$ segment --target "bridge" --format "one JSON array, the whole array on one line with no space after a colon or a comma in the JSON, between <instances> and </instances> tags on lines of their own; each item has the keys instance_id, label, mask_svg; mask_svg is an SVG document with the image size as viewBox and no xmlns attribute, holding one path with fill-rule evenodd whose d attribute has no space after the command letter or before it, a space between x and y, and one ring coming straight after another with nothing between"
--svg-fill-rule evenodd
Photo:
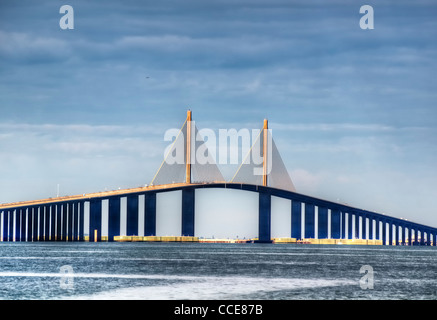
<instances>
[{"instance_id":1,"label":"bridge","mask_svg":"<svg viewBox=\"0 0 437 320\"><path fill-rule=\"evenodd\" d=\"M166 156L150 184L143 187L45 199L10 203L0 205L0 241L85 241L102 241L102 228L108 229L106 241L113 241L120 234L122 216L120 212L125 212L126 235L133 235L157 236L157 194L174 191L181 191L181 225L180 236L196 237L195 223L196 217L195 207L197 189L224 189L241 190L258 194L258 242L271 243L272 207L272 197L279 197L291 201L289 237L299 239L351 239L380 240L383 245L437 245L437 228L351 206L298 193L293 185L268 128L268 121L264 120L263 126L232 179L226 181L209 153L192 119L192 114L189 109L185 122L169 148ZM204 158L201 164L195 158L199 149ZM168 160L183 149L182 158ZM102 226L102 215L107 216L106 226ZM140 209L144 217L140 226L139 219ZM250 161L259 154L261 161Z\"/></svg>"}]
</instances>

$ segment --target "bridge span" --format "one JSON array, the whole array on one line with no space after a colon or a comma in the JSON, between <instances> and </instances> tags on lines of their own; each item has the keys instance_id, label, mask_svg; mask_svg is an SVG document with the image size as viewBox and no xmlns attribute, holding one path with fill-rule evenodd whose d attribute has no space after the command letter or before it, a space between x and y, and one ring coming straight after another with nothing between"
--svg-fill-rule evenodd
<instances>
[{"instance_id":1,"label":"bridge span","mask_svg":"<svg viewBox=\"0 0 437 320\"><path fill-rule=\"evenodd\" d=\"M381 240L383 245L437 245L437 228L351 206L298 193L295 189L272 140L268 140L267 121L264 122L259 150L263 156L260 174L247 180L240 172L247 171L242 164L230 182L224 182L218 169L210 163L204 168L199 168L190 158L192 148L199 147L190 137L197 136L197 131L190 126L191 111L181 130L183 142L186 146L183 166L178 166L180 181L174 181L174 166L171 171L168 164L163 161L151 184L143 187L29 201L0 204L0 241L83 241L88 237L89 241L102 241L102 229L108 230L106 240L111 241L121 234L122 212L126 213L123 223L126 227L126 235L157 236L157 194L173 191L181 191L181 228L179 236L197 237L195 228L196 214L195 210L196 190L205 189L233 189L256 193L258 197L258 242L271 242L272 208L272 197L278 197L291 201L290 221L288 237L299 239L354 239ZM271 144L273 157L267 157L267 143ZM202 181L193 174L193 170L201 173ZM107 216L107 225L103 226L103 216ZM165 180L169 178L168 172L172 172L171 183ZM145 216L140 225L139 215ZM268 161L273 169L267 170Z\"/></svg>"},{"instance_id":2,"label":"bridge span","mask_svg":"<svg viewBox=\"0 0 437 320\"><path fill-rule=\"evenodd\" d=\"M289 228L289 236L297 239L310 238L327 239L329 234L331 239L355 239L382 240L382 244L397 245L435 245L437 241L437 229L432 227L358 208L286 190L263 186L239 183L221 183L183 184L128 189L18 203L0 206L2 233L1 241L83 241L88 233L90 241L100 241L102 236L102 216L107 214L108 241L113 241L115 237L120 235L122 203L121 199L125 197L126 227L126 235L135 235L156 236L157 193L182 190L182 220L180 236L196 236L195 223L196 216L195 209L196 190L205 188L234 189L257 193L259 197L258 228L259 242L271 242L271 200L272 196L291 200L291 224ZM139 225L139 207L144 208L144 223ZM102 201L108 201L107 212L103 212ZM85 230L85 216L89 216L89 229ZM139 201L144 201L143 205L139 205Z\"/></svg>"}]
</instances>

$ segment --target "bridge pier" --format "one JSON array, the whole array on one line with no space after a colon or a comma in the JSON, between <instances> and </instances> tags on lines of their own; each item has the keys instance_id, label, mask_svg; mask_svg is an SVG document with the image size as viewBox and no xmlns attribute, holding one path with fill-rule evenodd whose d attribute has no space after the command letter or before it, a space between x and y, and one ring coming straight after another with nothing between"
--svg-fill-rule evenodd
<instances>
[{"instance_id":1,"label":"bridge pier","mask_svg":"<svg viewBox=\"0 0 437 320\"><path fill-rule=\"evenodd\" d=\"M387 236L388 240L388 245L392 246L393 234L393 226L391 222L392 221L388 221L387 223L388 227L388 232Z\"/></svg>"},{"instance_id":2,"label":"bridge pier","mask_svg":"<svg viewBox=\"0 0 437 320\"><path fill-rule=\"evenodd\" d=\"M41 206L40 209L40 223L39 230L40 228L39 235L39 241L47 241L48 239L46 233L47 235L48 224L47 212L47 206Z\"/></svg>"},{"instance_id":3,"label":"bridge pier","mask_svg":"<svg viewBox=\"0 0 437 320\"><path fill-rule=\"evenodd\" d=\"M401 238L401 245L405 246L406 244L407 246L407 229L405 224L402 224L401 227L401 233L402 231Z\"/></svg>"},{"instance_id":4,"label":"bridge pier","mask_svg":"<svg viewBox=\"0 0 437 320\"><path fill-rule=\"evenodd\" d=\"M68 207L67 203L63 203L61 207L62 207L61 212L61 225L62 227L60 237L61 235L61 241L66 241L67 239L67 221Z\"/></svg>"},{"instance_id":5,"label":"bridge pier","mask_svg":"<svg viewBox=\"0 0 437 320\"><path fill-rule=\"evenodd\" d=\"M328 232L329 234L328 226L329 228L328 221L328 209L325 207L320 207L319 205L318 210L318 239L324 239L328 238Z\"/></svg>"},{"instance_id":6,"label":"bridge pier","mask_svg":"<svg viewBox=\"0 0 437 320\"><path fill-rule=\"evenodd\" d=\"M368 239L370 240L374 240L373 229L373 220L371 216L368 216L367 220L368 228L367 226L368 230Z\"/></svg>"},{"instance_id":7,"label":"bridge pier","mask_svg":"<svg viewBox=\"0 0 437 320\"><path fill-rule=\"evenodd\" d=\"M41 219L42 213L41 206L39 206L35 208L34 215L34 219L33 224L34 222L33 229L33 241L40 241L41 235Z\"/></svg>"},{"instance_id":8,"label":"bridge pier","mask_svg":"<svg viewBox=\"0 0 437 320\"><path fill-rule=\"evenodd\" d=\"M9 219L7 210L1 211L1 215L2 231L2 236L1 241L8 241L8 232L7 234L8 229Z\"/></svg>"},{"instance_id":9,"label":"bridge pier","mask_svg":"<svg viewBox=\"0 0 437 320\"><path fill-rule=\"evenodd\" d=\"M121 206L120 196L116 196L114 197L109 198L108 209L108 241L112 242L113 241L115 236L119 236L120 234L120 224L121 216L120 218Z\"/></svg>"},{"instance_id":10,"label":"bridge pier","mask_svg":"<svg viewBox=\"0 0 437 320\"><path fill-rule=\"evenodd\" d=\"M128 195L127 198L126 221L126 231L127 235L138 235L138 210L139 202L138 195Z\"/></svg>"},{"instance_id":11,"label":"bridge pier","mask_svg":"<svg viewBox=\"0 0 437 320\"><path fill-rule=\"evenodd\" d=\"M73 219L74 215L73 204L72 202L69 202L65 204L66 210L66 214L65 218L67 222L65 223L67 224L66 228L65 241L74 241L73 232Z\"/></svg>"},{"instance_id":12,"label":"bridge pier","mask_svg":"<svg viewBox=\"0 0 437 320\"><path fill-rule=\"evenodd\" d=\"M27 210L27 220L26 241L29 242L33 242L33 226L34 216L33 218L34 212L34 207L29 207Z\"/></svg>"},{"instance_id":13,"label":"bridge pier","mask_svg":"<svg viewBox=\"0 0 437 320\"><path fill-rule=\"evenodd\" d=\"M355 223L354 238L355 239L359 239L360 237L360 216L355 210L354 215Z\"/></svg>"},{"instance_id":14,"label":"bridge pier","mask_svg":"<svg viewBox=\"0 0 437 320\"><path fill-rule=\"evenodd\" d=\"M79 219L78 226L78 241L84 241L84 234L85 216L85 203L86 202L82 201L78 203L79 216L78 219Z\"/></svg>"},{"instance_id":15,"label":"bridge pier","mask_svg":"<svg viewBox=\"0 0 437 320\"><path fill-rule=\"evenodd\" d=\"M54 203L53 205L50 205L50 232L49 241L55 241L56 235L55 236L56 221L57 207Z\"/></svg>"},{"instance_id":16,"label":"bridge pier","mask_svg":"<svg viewBox=\"0 0 437 320\"><path fill-rule=\"evenodd\" d=\"M144 211L145 209L144 218L144 235L147 236L155 236L156 234L156 192L150 192L145 194L145 204Z\"/></svg>"},{"instance_id":17,"label":"bridge pier","mask_svg":"<svg viewBox=\"0 0 437 320\"><path fill-rule=\"evenodd\" d=\"M195 214L195 188L184 188L182 191L182 227L181 236L194 236Z\"/></svg>"},{"instance_id":18,"label":"bridge pier","mask_svg":"<svg viewBox=\"0 0 437 320\"><path fill-rule=\"evenodd\" d=\"M89 225L89 241L92 242L96 242L101 241L102 209L102 201L99 199L91 199L89 202L90 206L89 213L90 220Z\"/></svg>"},{"instance_id":19,"label":"bridge pier","mask_svg":"<svg viewBox=\"0 0 437 320\"><path fill-rule=\"evenodd\" d=\"M14 212L14 218L15 228L13 237L13 241L15 242L20 241L20 230L21 232L20 224L21 218L20 211L19 209L15 209Z\"/></svg>"},{"instance_id":20,"label":"bridge pier","mask_svg":"<svg viewBox=\"0 0 437 320\"><path fill-rule=\"evenodd\" d=\"M305 238L314 238L315 236L315 208L314 204L309 203L305 203Z\"/></svg>"},{"instance_id":21,"label":"bridge pier","mask_svg":"<svg viewBox=\"0 0 437 320\"><path fill-rule=\"evenodd\" d=\"M61 241L61 215L62 205L57 203L54 209L55 221L56 219L55 226L54 237L54 241Z\"/></svg>"},{"instance_id":22,"label":"bridge pier","mask_svg":"<svg viewBox=\"0 0 437 320\"><path fill-rule=\"evenodd\" d=\"M346 213L342 210L338 210L342 213L340 213L341 218L341 236L340 234L341 239L345 239L347 238L346 231Z\"/></svg>"},{"instance_id":23,"label":"bridge pier","mask_svg":"<svg viewBox=\"0 0 437 320\"><path fill-rule=\"evenodd\" d=\"M350 211L347 213L348 219L348 234L347 239L352 239L354 238L353 233L354 235L353 228L353 216L351 212Z\"/></svg>"},{"instance_id":24,"label":"bridge pier","mask_svg":"<svg viewBox=\"0 0 437 320\"><path fill-rule=\"evenodd\" d=\"M385 219L383 219L381 220L382 226L381 224L382 232L382 244L385 245L387 244L387 228Z\"/></svg>"},{"instance_id":25,"label":"bridge pier","mask_svg":"<svg viewBox=\"0 0 437 320\"><path fill-rule=\"evenodd\" d=\"M72 209L74 213L73 220L72 240L75 241L79 241L78 236L79 218L79 212L80 206L78 201L74 201L73 204Z\"/></svg>"},{"instance_id":26,"label":"bridge pier","mask_svg":"<svg viewBox=\"0 0 437 320\"><path fill-rule=\"evenodd\" d=\"M292 200L291 219L291 237L293 238L300 239L302 238L301 225L302 203L298 201Z\"/></svg>"},{"instance_id":27,"label":"bridge pier","mask_svg":"<svg viewBox=\"0 0 437 320\"><path fill-rule=\"evenodd\" d=\"M361 234L360 239L367 239L367 235L366 234L367 230L366 219L366 215L364 214L360 214L360 219L359 219L361 222L361 226L360 231L361 229Z\"/></svg>"},{"instance_id":28,"label":"bridge pier","mask_svg":"<svg viewBox=\"0 0 437 320\"><path fill-rule=\"evenodd\" d=\"M264 192L260 192L259 195L259 238L258 242L267 243L271 242L271 194Z\"/></svg>"},{"instance_id":29,"label":"bridge pier","mask_svg":"<svg viewBox=\"0 0 437 320\"><path fill-rule=\"evenodd\" d=\"M340 239L341 237L342 222L341 217L340 211L337 209L331 209L331 238L336 239Z\"/></svg>"},{"instance_id":30,"label":"bridge pier","mask_svg":"<svg viewBox=\"0 0 437 320\"><path fill-rule=\"evenodd\" d=\"M17 241L24 242L26 238L26 213L27 209L25 208L23 208L19 210L20 212L20 231L19 236Z\"/></svg>"}]
</instances>

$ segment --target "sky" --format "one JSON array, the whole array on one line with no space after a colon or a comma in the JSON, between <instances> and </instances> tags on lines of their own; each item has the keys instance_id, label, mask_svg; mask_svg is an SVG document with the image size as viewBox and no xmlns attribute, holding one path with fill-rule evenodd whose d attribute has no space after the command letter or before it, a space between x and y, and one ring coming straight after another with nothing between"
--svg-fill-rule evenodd
<instances>
[{"instance_id":1,"label":"sky","mask_svg":"<svg viewBox=\"0 0 437 320\"><path fill-rule=\"evenodd\" d=\"M298 192L437 227L437 85L435 75L437 71L437 4L432 0L406 1L358 1L354 0L308 1L281 0L223 1L116 1L71 1L1 0L0 5L0 203L51 197L68 195L141 186L151 181L162 160L168 142L164 141L165 130L180 128L190 108L198 128L225 129L260 128L264 118L268 118L276 144ZM74 29L61 30L59 8L66 3L74 8ZM371 5L374 10L374 29L360 29L361 5ZM251 201L239 195L240 203L226 210L251 212ZM204 201L219 204L218 195Z\"/></svg>"}]
</instances>

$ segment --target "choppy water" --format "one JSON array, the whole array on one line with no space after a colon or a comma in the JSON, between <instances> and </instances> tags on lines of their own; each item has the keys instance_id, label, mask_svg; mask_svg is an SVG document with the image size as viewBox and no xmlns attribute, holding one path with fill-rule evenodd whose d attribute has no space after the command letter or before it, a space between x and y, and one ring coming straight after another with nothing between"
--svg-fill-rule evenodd
<instances>
[{"instance_id":1,"label":"choppy water","mask_svg":"<svg viewBox=\"0 0 437 320\"><path fill-rule=\"evenodd\" d=\"M197 299L437 299L437 247L322 246L287 244L282 245L260 244L213 244L179 243L0 243L0 299ZM359 279L370 274L360 273L360 269L365 264L373 269L373 289L363 290ZM62 265L73 271L72 278L60 272Z\"/></svg>"}]
</instances>

